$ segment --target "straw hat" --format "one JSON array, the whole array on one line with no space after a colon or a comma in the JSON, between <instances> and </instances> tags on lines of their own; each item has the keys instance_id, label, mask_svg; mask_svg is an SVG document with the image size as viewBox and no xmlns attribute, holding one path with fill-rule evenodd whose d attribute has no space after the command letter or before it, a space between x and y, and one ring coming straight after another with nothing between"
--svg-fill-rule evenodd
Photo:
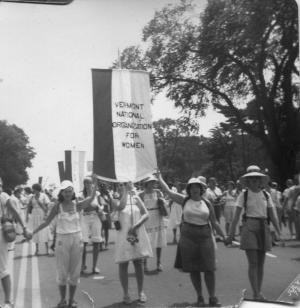
<instances>
[{"instance_id":1,"label":"straw hat","mask_svg":"<svg viewBox=\"0 0 300 308\"><path fill-rule=\"evenodd\" d=\"M258 166L254 165L248 166L246 174L242 175L240 179L241 184L246 185L247 179L253 177L260 177L263 185L265 186L269 181L269 176L261 172L261 170Z\"/></svg>"},{"instance_id":2,"label":"straw hat","mask_svg":"<svg viewBox=\"0 0 300 308\"><path fill-rule=\"evenodd\" d=\"M158 181L156 177L153 175L151 175L142 182L147 183L152 181L157 182Z\"/></svg>"},{"instance_id":3,"label":"straw hat","mask_svg":"<svg viewBox=\"0 0 300 308\"><path fill-rule=\"evenodd\" d=\"M202 182L199 178L199 177L197 178L193 178L189 179L188 184L187 182L186 190L188 190L191 185L194 184L198 184L205 190L207 187L206 183L202 180Z\"/></svg>"}]
</instances>

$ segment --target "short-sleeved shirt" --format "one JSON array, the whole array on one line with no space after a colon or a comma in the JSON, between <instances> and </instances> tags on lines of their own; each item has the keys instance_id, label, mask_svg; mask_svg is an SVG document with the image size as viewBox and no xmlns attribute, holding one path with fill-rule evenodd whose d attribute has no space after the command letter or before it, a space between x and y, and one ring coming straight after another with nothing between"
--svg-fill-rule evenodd
<instances>
[{"instance_id":1,"label":"short-sleeved shirt","mask_svg":"<svg viewBox=\"0 0 300 308\"><path fill-rule=\"evenodd\" d=\"M205 198L209 200L213 205L220 205L220 200L222 196L222 192L220 188L216 187L212 190L212 189L208 187L205 193Z\"/></svg>"},{"instance_id":2,"label":"short-sleeved shirt","mask_svg":"<svg viewBox=\"0 0 300 308\"><path fill-rule=\"evenodd\" d=\"M248 190L247 203L246 207L247 207L246 217L263 218L267 218L267 208L275 208L270 195L267 191L268 197L267 199L263 191L258 192L254 192L250 190ZM245 191L241 192L237 199L237 207L244 208L244 199Z\"/></svg>"}]
</instances>

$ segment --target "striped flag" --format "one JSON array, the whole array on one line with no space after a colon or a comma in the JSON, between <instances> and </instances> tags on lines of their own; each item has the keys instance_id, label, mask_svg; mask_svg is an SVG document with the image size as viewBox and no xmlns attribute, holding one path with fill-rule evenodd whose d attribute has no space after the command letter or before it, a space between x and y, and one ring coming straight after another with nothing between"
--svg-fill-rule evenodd
<instances>
[{"instance_id":1,"label":"striped flag","mask_svg":"<svg viewBox=\"0 0 300 308\"><path fill-rule=\"evenodd\" d=\"M156 170L157 165L152 127L152 120L150 104L150 92L149 73L142 71L136 71L115 69L111 70L107 69L92 69L93 93L94 129L94 172L100 178L114 182L138 181L144 179Z\"/></svg>"}]
</instances>

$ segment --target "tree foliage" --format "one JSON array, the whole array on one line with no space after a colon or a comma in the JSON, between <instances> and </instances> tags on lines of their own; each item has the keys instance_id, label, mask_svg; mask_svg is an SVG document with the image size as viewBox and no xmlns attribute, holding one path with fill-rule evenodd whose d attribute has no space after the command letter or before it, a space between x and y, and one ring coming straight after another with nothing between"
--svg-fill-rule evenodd
<instances>
[{"instance_id":1,"label":"tree foliage","mask_svg":"<svg viewBox=\"0 0 300 308\"><path fill-rule=\"evenodd\" d=\"M27 136L22 129L14 125L10 125L5 121L0 121L0 176L3 180L5 187L9 188L13 188L17 185L26 183L28 179L28 175L25 169L32 166L31 161L35 156L35 153L33 149L29 144L29 140Z\"/></svg>"},{"instance_id":2,"label":"tree foliage","mask_svg":"<svg viewBox=\"0 0 300 308\"><path fill-rule=\"evenodd\" d=\"M282 179L289 177L296 171L296 156L300 148L300 116L297 86L298 75L298 12L296 2L292 0L208 0L205 10L201 13L197 13L197 7L189 0L182 0L180 4L167 6L156 13L153 19L144 27L143 36L145 51L138 56L150 72L153 92L166 91L167 97L174 101L175 105L196 116L204 116L207 106L211 105L225 116L232 128L237 128L259 139L273 163L274 168Z\"/></svg>"}]
</instances>

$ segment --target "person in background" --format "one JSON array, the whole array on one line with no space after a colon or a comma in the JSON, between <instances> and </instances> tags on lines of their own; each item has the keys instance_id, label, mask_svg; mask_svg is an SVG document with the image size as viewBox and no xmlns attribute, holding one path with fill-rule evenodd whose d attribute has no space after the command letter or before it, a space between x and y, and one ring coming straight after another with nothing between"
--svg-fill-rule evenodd
<instances>
[{"instance_id":1,"label":"person in background","mask_svg":"<svg viewBox=\"0 0 300 308\"><path fill-rule=\"evenodd\" d=\"M8 270L8 247L9 243L4 239L2 231L2 224L0 224L0 277L2 284L3 291L5 304L4 304L3 308L12 308L13 306L11 296L11 281L10 274ZM12 216L20 225L22 227L24 236L28 239L32 238L30 232L28 232L24 222L16 210L11 199L10 199L9 195L3 192L3 182L0 177L0 215L1 221L7 213Z\"/></svg>"},{"instance_id":2,"label":"person in background","mask_svg":"<svg viewBox=\"0 0 300 308\"><path fill-rule=\"evenodd\" d=\"M214 209L217 221L220 223L220 221L222 214L222 204L221 200L222 196L222 192L220 188L217 185L217 183L216 178L212 177L208 179L208 187L206 191L206 198L211 202L214 207Z\"/></svg>"},{"instance_id":3,"label":"person in background","mask_svg":"<svg viewBox=\"0 0 300 308\"><path fill-rule=\"evenodd\" d=\"M203 198L207 186L205 182L199 180L199 178L191 178L186 187L187 196L173 192L164 181L160 173L158 173L158 180L166 194L175 202L179 203L183 208L183 221L176 259L175 263L175 267L189 273L191 281L197 293L197 306L202 308L206 306L203 296L201 278L201 273L204 272L204 278L209 295L209 306L214 307L222 307L218 299L215 294L215 275L216 265L215 248L211 226L213 227L223 240L225 238L222 230L215 217L214 208L209 201Z\"/></svg>"},{"instance_id":4,"label":"person in background","mask_svg":"<svg viewBox=\"0 0 300 308\"><path fill-rule=\"evenodd\" d=\"M30 229L33 230L38 226L46 219L48 211L48 205L50 201L47 195L42 192L42 188L40 184L37 183L32 185L33 195L29 201L27 215L27 220L29 223ZM32 240L36 244L36 248L35 255L39 255L39 244L44 243L46 248L46 254L49 254L49 249L48 244L50 232L49 228L45 228L42 232L34 235Z\"/></svg>"},{"instance_id":5,"label":"person in background","mask_svg":"<svg viewBox=\"0 0 300 308\"><path fill-rule=\"evenodd\" d=\"M284 210L286 210L288 218L288 225L290 233L290 238L291 240L297 238L297 233L295 237L294 235L294 231L296 231L295 220L295 215L294 208L296 200L298 195L299 189L297 188L298 184L298 180L296 176L295 177L294 181L291 181L287 182L288 187L284 192L284 201L283 206ZM292 182L293 184L294 185L290 186Z\"/></svg>"},{"instance_id":6,"label":"person in background","mask_svg":"<svg viewBox=\"0 0 300 308\"><path fill-rule=\"evenodd\" d=\"M101 229L104 239L105 249L108 249L109 237L109 231L111 228L111 218L112 206L111 208L112 197L111 192L110 192L105 184L101 184L100 189L99 202L103 211L102 230Z\"/></svg>"},{"instance_id":7,"label":"person in background","mask_svg":"<svg viewBox=\"0 0 300 308\"><path fill-rule=\"evenodd\" d=\"M158 201L159 198L163 199L163 195L161 191L155 188L157 181L156 177L152 175L143 181L144 186L144 190L138 195L144 203L146 208L149 213L149 218L146 222L145 225L152 247L152 248L156 250L156 269L158 272L162 271L161 256L162 248L167 246L167 242L166 227L164 222L164 218L161 214L159 210ZM148 272L147 262L145 259L144 268L145 272Z\"/></svg>"},{"instance_id":8,"label":"person in background","mask_svg":"<svg viewBox=\"0 0 300 308\"><path fill-rule=\"evenodd\" d=\"M92 274L98 274L101 272L97 267L98 258L100 247L100 245L103 241L101 234L102 225L101 218L104 214L103 213L103 209L99 202L99 198L100 194L99 191L96 191L96 195L88 207L85 207L82 213L82 229L84 245L83 249L82 260L82 265L81 274L84 274L86 269L86 249L89 242L89 238L90 234L93 247L93 255L92 270ZM86 177L83 182L84 187L78 198L79 200L83 200L89 197L93 194L94 189L94 185L90 177Z\"/></svg>"},{"instance_id":9,"label":"person in background","mask_svg":"<svg viewBox=\"0 0 300 308\"><path fill-rule=\"evenodd\" d=\"M173 231L173 244L177 244L177 230L179 230L180 225L182 221L182 206L172 200L170 200L169 203L170 211L168 228ZM180 182L176 182L175 184L176 185L171 188L173 192L182 193L181 184Z\"/></svg>"},{"instance_id":10,"label":"person in background","mask_svg":"<svg viewBox=\"0 0 300 308\"><path fill-rule=\"evenodd\" d=\"M273 203L275 206L277 214L280 230L282 230L283 214L283 209L281 201L282 199L282 195L280 191L278 190L278 186L277 182L272 182L270 186L270 193Z\"/></svg>"},{"instance_id":11,"label":"person in background","mask_svg":"<svg viewBox=\"0 0 300 308\"><path fill-rule=\"evenodd\" d=\"M127 305L131 304L132 301L128 291L128 266L130 261L132 261L134 265L138 291L138 303L145 303L147 300L143 287L144 283L143 260L152 256L152 250L149 238L145 228L145 222L149 217L148 211L140 198L135 194L133 185L130 181L129 183L119 185L120 192L120 201L113 204L114 210L118 212L118 220L119 226L116 232L115 257L115 261L119 266L119 276L124 295L123 298L123 303Z\"/></svg>"},{"instance_id":12,"label":"person in background","mask_svg":"<svg viewBox=\"0 0 300 308\"><path fill-rule=\"evenodd\" d=\"M256 300L263 300L264 297L261 291L263 279L265 256L267 251L271 250L272 244L272 240L268 220L272 221L273 224L277 233L278 239L280 239L280 231L275 208L269 193L263 189L267 184L269 179L268 176L261 172L258 166L253 165L247 168L247 173L243 175L240 179L246 190L240 193L237 200L237 205L234 218L230 228L229 236L226 240L226 244L231 244L233 239L236 226L239 221L241 213L244 209L242 234L241 235L240 249L245 250L248 263L248 275L253 294L253 298Z\"/></svg>"},{"instance_id":13,"label":"person in background","mask_svg":"<svg viewBox=\"0 0 300 308\"><path fill-rule=\"evenodd\" d=\"M80 201L76 201L76 197L74 191L74 187L71 181L66 180L61 183L60 190L58 196L58 201L52 209L46 220L33 231L34 235L48 226L55 217L57 217L57 234L55 254L56 260L57 272L60 296L60 301L56 307L59 308L66 308L64 307L76 308L77 304L74 298L79 280L81 267L81 262L83 246L80 217L79 212L90 206L96 196L97 184L96 186L97 180L95 176L93 176L93 186L92 193L85 199ZM67 284L69 284L69 301L67 304L66 300Z\"/></svg>"},{"instance_id":14,"label":"person in background","mask_svg":"<svg viewBox=\"0 0 300 308\"><path fill-rule=\"evenodd\" d=\"M223 194L223 198L225 203L224 207L224 211L225 225L226 234L228 237L229 229L229 228L233 220L234 214L236 207L236 202L237 196L234 182L233 181L229 181L227 185L227 189Z\"/></svg>"}]
</instances>

